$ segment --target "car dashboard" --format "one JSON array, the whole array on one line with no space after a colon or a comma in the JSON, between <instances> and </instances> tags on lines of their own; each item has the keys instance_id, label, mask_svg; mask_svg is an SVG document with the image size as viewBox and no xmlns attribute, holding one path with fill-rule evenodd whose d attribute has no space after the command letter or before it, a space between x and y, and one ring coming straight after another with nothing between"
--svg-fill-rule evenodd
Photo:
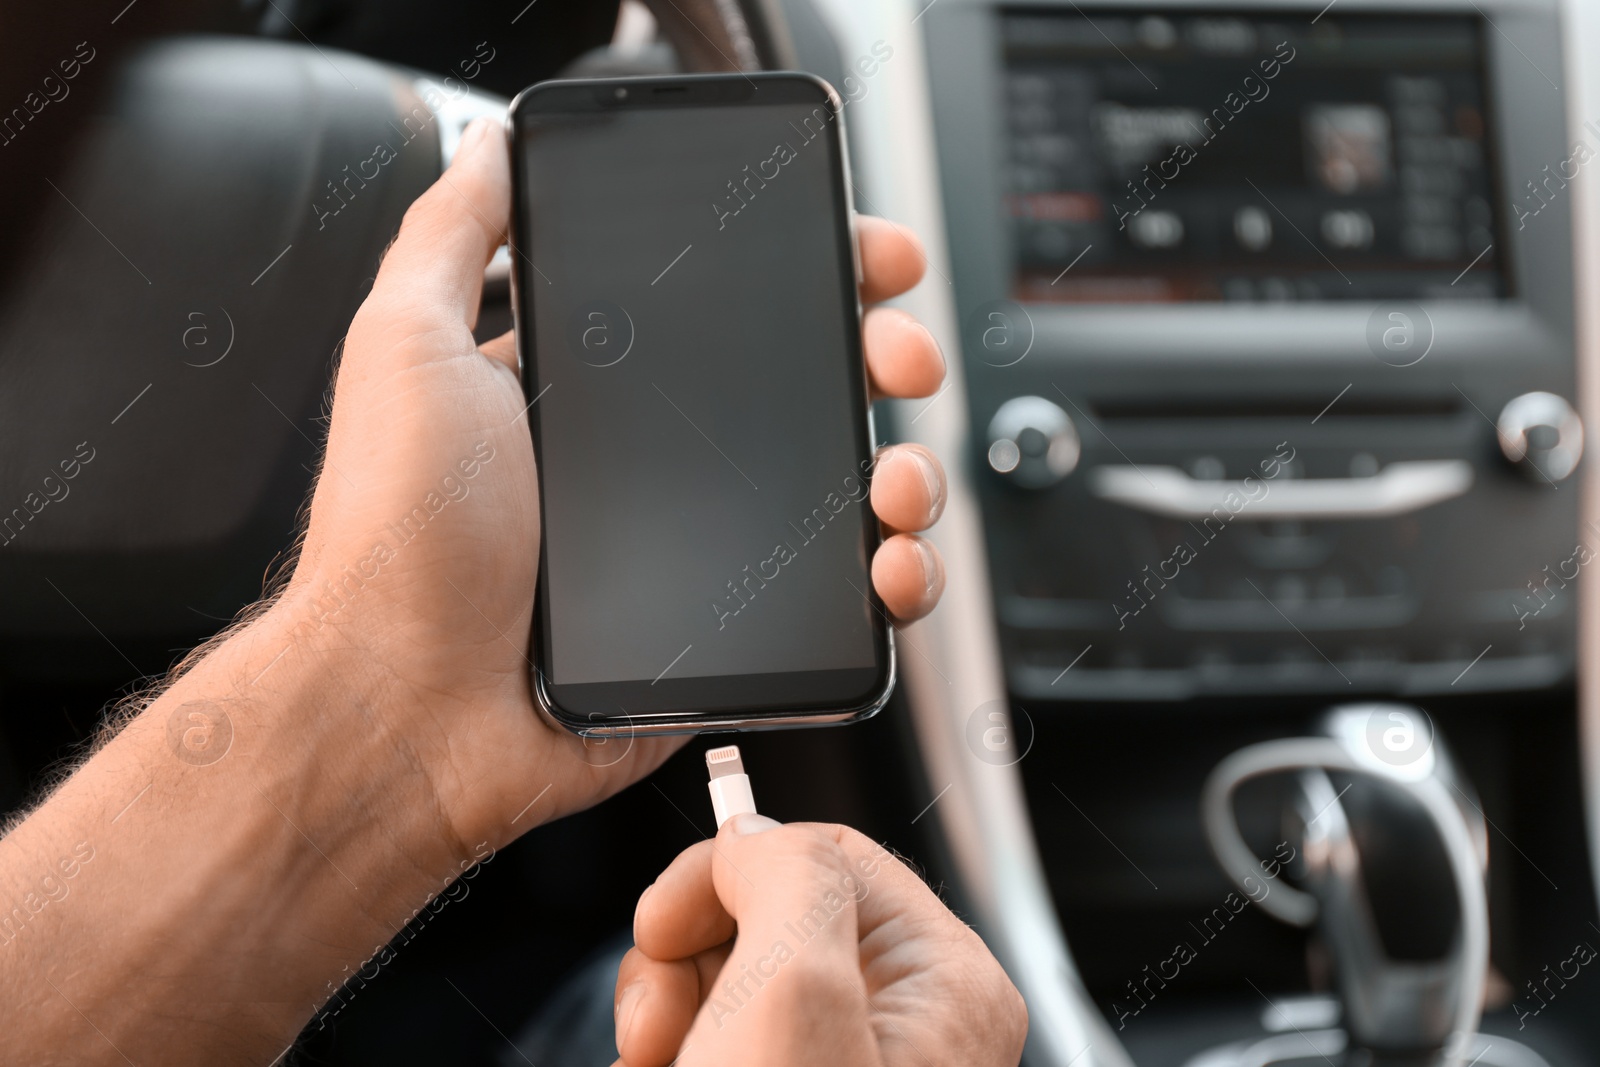
<instances>
[{"instance_id":1,"label":"car dashboard","mask_svg":"<svg viewBox=\"0 0 1600 1067\"><path fill-rule=\"evenodd\" d=\"M1417 708L1451 747L1486 829L1491 952L1480 1053L1588 1063L1596 994L1576 986L1536 1001L1543 969L1593 933L1591 712L1580 706L1580 574L1595 545L1584 507L1581 272L1582 165L1600 143L1583 125L1576 46L1588 18L1558 4L1001 4L941 0L858 9L826 3L850 51L906 35L923 43L849 114L863 167L861 202L930 233L930 280L911 299L961 367L948 395L899 405L895 429L952 457L952 502L937 540L957 565L941 612L908 630L904 669L933 814L976 919L1029 998L1031 1063L1180 1064L1292 1059L1294 1040L1338 1017L1325 942L1249 909L1220 936L1205 922L1230 888L1206 842L1200 800L1210 769L1243 746L1315 732L1330 708ZM1239 801L1261 856L1272 852L1282 799L1267 789Z\"/></svg>"}]
</instances>

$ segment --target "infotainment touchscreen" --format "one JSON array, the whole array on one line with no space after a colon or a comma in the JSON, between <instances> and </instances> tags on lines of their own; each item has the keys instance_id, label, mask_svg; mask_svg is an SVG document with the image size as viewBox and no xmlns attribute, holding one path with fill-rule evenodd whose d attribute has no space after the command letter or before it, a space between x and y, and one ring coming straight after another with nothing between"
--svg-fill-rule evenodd
<instances>
[{"instance_id":1,"label":"infotainment touchscreen","mask_svg":"<svg viewBox=\"0 0 1600 1067\"><path fill-rule=\"evenodd\" d=\"M1483 26L1473 17L1322 16L1316 19L1183 13L1108 13L1074 7L1002 13L1006 108L1005 213L1013 226L1014 296L1032 302L1306 301L1387 298L1494 298L1509 295L1494 203L1493 109L1485 93Z\"/></svg>"}]
</instances>

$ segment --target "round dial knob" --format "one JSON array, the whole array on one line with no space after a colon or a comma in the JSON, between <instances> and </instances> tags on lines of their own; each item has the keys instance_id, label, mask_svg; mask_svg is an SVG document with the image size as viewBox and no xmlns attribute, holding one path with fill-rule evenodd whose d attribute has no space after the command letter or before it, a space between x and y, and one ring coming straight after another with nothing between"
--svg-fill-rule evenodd
<instances>
[{"instance_id":1,"label":"round dial knob","mask_svg":"<svg viewBox=\"0 0 1600 1067\"><path fill-rule=\"evenodd\" d=\"M1042 488L1055 483L1075 469L1081 454L1080 438L1072 419L1057 404L1037 396L1011 398L999 408L989 424L987 460L991 468L1024 488Z\"/></svg>"},{"instance_id":2,"label":"round dial knob","mask_svg":"<svg viewBox=\"0 0 1600 1067\"><path fill-rule=\"evenodd\" d=\"M1505 456L1531 477L1539 480L1560 481L1573 473L1582 455L1584 439L1583 425L1578 415L1563 398L1549 392L1530 392L1513 399L1502 410L1497 423L1499 442Z\"/></svg>"}]
</instances>

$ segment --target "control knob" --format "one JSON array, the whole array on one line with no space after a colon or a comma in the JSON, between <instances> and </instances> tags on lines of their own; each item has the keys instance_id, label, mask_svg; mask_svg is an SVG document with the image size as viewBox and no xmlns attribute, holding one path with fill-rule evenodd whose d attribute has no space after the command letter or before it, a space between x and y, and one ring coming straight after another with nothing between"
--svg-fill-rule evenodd
<instances>
[{"instance_id":1,"label":"control knob","mask_svg":"<svg viewBox=\"0 0 1600 1067\"><path fill-rule=\"evenodd\" d=\"M1034 489L1048 487L1071 473L1077 465L1081 454L1081 442L1073 420L1055 403L1038 396L1024 396L1008 400L997 411L989 423L987 459L991 468L1022 487Z\"/></svg>"},{"instance_id":2,"label":"control knob","mask_svg":"<svg viewBox=\"0 0 1600 1067\"><path fill-rule=\"evenodd\" d=\"M1549 392L1530 392L1517 397L1508 403L1499 416L1497 427L1500 446L1506 458L1533 479L1559 482L1575 471L1583 452L1584 432L1580 417L1563 398Z\"/></svg>"}]
</instances>

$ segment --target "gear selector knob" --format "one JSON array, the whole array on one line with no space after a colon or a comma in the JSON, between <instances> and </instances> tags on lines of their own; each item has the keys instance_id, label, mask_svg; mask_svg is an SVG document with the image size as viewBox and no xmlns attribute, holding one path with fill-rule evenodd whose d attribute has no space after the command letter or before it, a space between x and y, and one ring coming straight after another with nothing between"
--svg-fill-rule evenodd
<instances>
[{"instance_id":1,"label":"gear selector knob","mask_svg":"<svg viewBox=\"0 0 1600 1067\"><path fill-rule=\"evenodd\" d=\"M1299 887L1280 884L1258 904L1280 921L1317 929L1341 1003L1348 1062L1385 1067L1461 1067L1478 1027L1488 956L1488 918L1485 883L1487 823L1426 712L1407 705L1370 703L1335 707L1324 718L1316 735L1256 743L1225 757L1208 778L1201 801L1206 832L1216 858L1235 883L1242 886L1255 867L1255 857L1242 838L1234 808L1236 790L1245 781L1269 775L1294 774L1293 802L1285 813L1287 831L1300 854L1300 867L1289 872Z\"/></svg>"}]
</instances>

